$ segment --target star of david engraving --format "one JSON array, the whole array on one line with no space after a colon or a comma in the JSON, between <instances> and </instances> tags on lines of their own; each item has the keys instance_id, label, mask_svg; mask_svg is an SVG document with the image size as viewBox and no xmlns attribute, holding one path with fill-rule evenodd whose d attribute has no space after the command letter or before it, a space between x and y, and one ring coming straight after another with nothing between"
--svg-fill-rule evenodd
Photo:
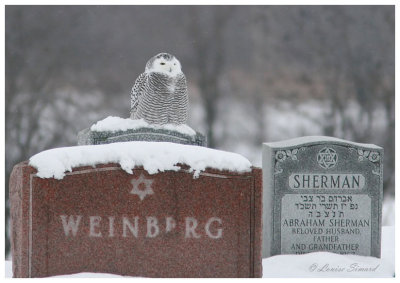
<instances>
[{"instance_id":1,"label":"star of david engraving","mask_svg":"<svg viewBox=\"0 0 400 283\"><path fill-rule=\"evenodd\" d=\"M336 164L338 160L338 156L335 150L331 148L325 147L319 151L317 157L317 161L320 166L325 169L329 169L334 167Z\"/></svg>"},{"instance_id":2,"label":"star of david engraving","mask_svg":"<svg viewBox=\"0 0 400 283\"><path fill-rule=\"evenodd\" d=\"M144 176L142 172L138 179L133 179L132 178L131 183L133 187L134 188L130 191L130 195L131 194L139 195L138 196L142 202L147 195L155 194L151 186L154 180L146 179L145 180ZM144 189L143 189L139 187L143 187L144 185Z\"/></svg>"}]
</instances>

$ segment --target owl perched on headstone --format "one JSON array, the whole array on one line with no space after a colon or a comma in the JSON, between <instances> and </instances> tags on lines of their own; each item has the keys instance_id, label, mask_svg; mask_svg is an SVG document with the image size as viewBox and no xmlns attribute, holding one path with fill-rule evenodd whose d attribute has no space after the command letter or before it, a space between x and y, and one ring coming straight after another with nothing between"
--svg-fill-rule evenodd
<instances>
[{"instance_id":1,"label":"owl perched on headstone","mask_svg":"<svg viewBox=\"0 0 400 283\"><path fill-rule=\"evenodd\" d=\"M174 55L166 53L160 53L149 60L146 65L145 72L140 75L136 80L131 92L131 119L142 119L151 124L157 124L161 125L166 124L186 124L188 113L188 97L186 79L181 69L181 65Z\"/></svg>"}]
</instances>

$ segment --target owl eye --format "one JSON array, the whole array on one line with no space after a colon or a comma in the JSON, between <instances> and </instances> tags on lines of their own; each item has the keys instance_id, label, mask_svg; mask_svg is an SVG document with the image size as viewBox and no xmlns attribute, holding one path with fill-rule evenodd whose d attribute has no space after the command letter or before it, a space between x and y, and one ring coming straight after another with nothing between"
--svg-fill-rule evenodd
<instances>
[{"instance_id":1,"label":"owl eye","mask_svg":"<svg viewBox=\"0 0 400 283\"><path fill-rule=\"evenodd\" d=\"M176 63L173 64L176 65Z\"/></svg>"},{"instance_id":2,"label":"owl eye","mask_svg":"<svg viewBox=\"0 0 400 283\"><path fill-rule=\"evenodd\" d=\"M161 62L160 65L165 65L165 63L163 62Z\"/></svg>"}]
</instances>

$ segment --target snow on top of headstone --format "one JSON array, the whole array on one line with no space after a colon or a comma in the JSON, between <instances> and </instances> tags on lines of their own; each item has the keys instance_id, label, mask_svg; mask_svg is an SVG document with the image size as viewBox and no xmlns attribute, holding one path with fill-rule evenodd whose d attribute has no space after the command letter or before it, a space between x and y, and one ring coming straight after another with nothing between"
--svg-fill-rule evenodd
<instances>
[{"instance_id":1,"label":"snow on top of headstone","mask_svg":"<svg viewBox=\"0 0 400 283\"><path fill-rule=\"evenodd\" d=\"M251 163L245 158L239 154L212 149L204 147L163 142L149 142L136 141L132 142L126 142L97 145L76 146L51 149L38 153L30 158L29 164L38 170L37 176L43 178L49 178L62 179L68 171L72 171L72 168L83 166L94 166L98 164L119 163L122 169L131 174L135 166L143 166L145 170L152 174L168 170L172 170L176 171L180 169L177 163L188 165L190 172L194 172L194 177L198 177L201 172L208 168L238 172L247 172L251 170Z\"/></svg>"},{"instance_id":2,"label":"snow on top of headstone","mask_svg":"<svg viewBox=\"0 0 400 283\"><path fill-rule=\"evenodd\" d=\"M91 126L91 131L102 132L111 132L131 130L142 128L163 129L167 130L174 131L191 136L195 136L196 132L192 128L185 124L177 125L171 124L159 125L151 124L147 123L144 119L137 119L123 118L112 116L110 116L98 122Z\"/></svg>"},{"instance_id":3,"label":"snow on top of headstone","mask_svg":"<svg viewBox=\"0 0 400 283\"><path fill-rule=\"evenodd\" d=\"M266 143L263 144L268 146L276 148L296 146L300 144L309 144L321 142L334 142L345 143L353 145L358 147L362 147L378 149L383 149L377 145L371 144L358 143L354 142L345 140L333 137L325 136L305 136L303 137L295 138L281 141Z\"/></svg>"}]
</instances>

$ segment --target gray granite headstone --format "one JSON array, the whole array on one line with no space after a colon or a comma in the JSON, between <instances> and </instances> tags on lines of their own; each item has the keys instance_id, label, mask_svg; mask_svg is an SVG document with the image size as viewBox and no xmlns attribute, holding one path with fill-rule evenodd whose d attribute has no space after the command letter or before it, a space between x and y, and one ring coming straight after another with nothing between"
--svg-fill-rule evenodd
<instances>
[{"instance_id":1,"label":"gray granite headstone","mask_svg":"<svg viewBox=\"0 0 400 283\"><path fill-rule=\"evenodd\" d=\"M205 136L198 132L193 136L176 131L164 129L156 129L143 127L138 129L131 129L123 131L93 131L88 128L83 130L78 133L78 145L88 145L105 144L117 142L138 141L170 142L190 145L207 146L207 144Z\"/></svg>"},{"instance_id":2,"label":"gray granite headstone","mask_svg":"<svg viewBox=\"0 0 400 283\"><path fill-rule=\"evenodd\" d=\"M322 137L305 137L279 142L263 143L263 258L281 254L301 254L319 251L325 251L343 254L354 254L358 255L380 257L381 253L381 222L382 206L383 148L374 145L355 143L339 139Z\"/></svg>"}]
</instances>

